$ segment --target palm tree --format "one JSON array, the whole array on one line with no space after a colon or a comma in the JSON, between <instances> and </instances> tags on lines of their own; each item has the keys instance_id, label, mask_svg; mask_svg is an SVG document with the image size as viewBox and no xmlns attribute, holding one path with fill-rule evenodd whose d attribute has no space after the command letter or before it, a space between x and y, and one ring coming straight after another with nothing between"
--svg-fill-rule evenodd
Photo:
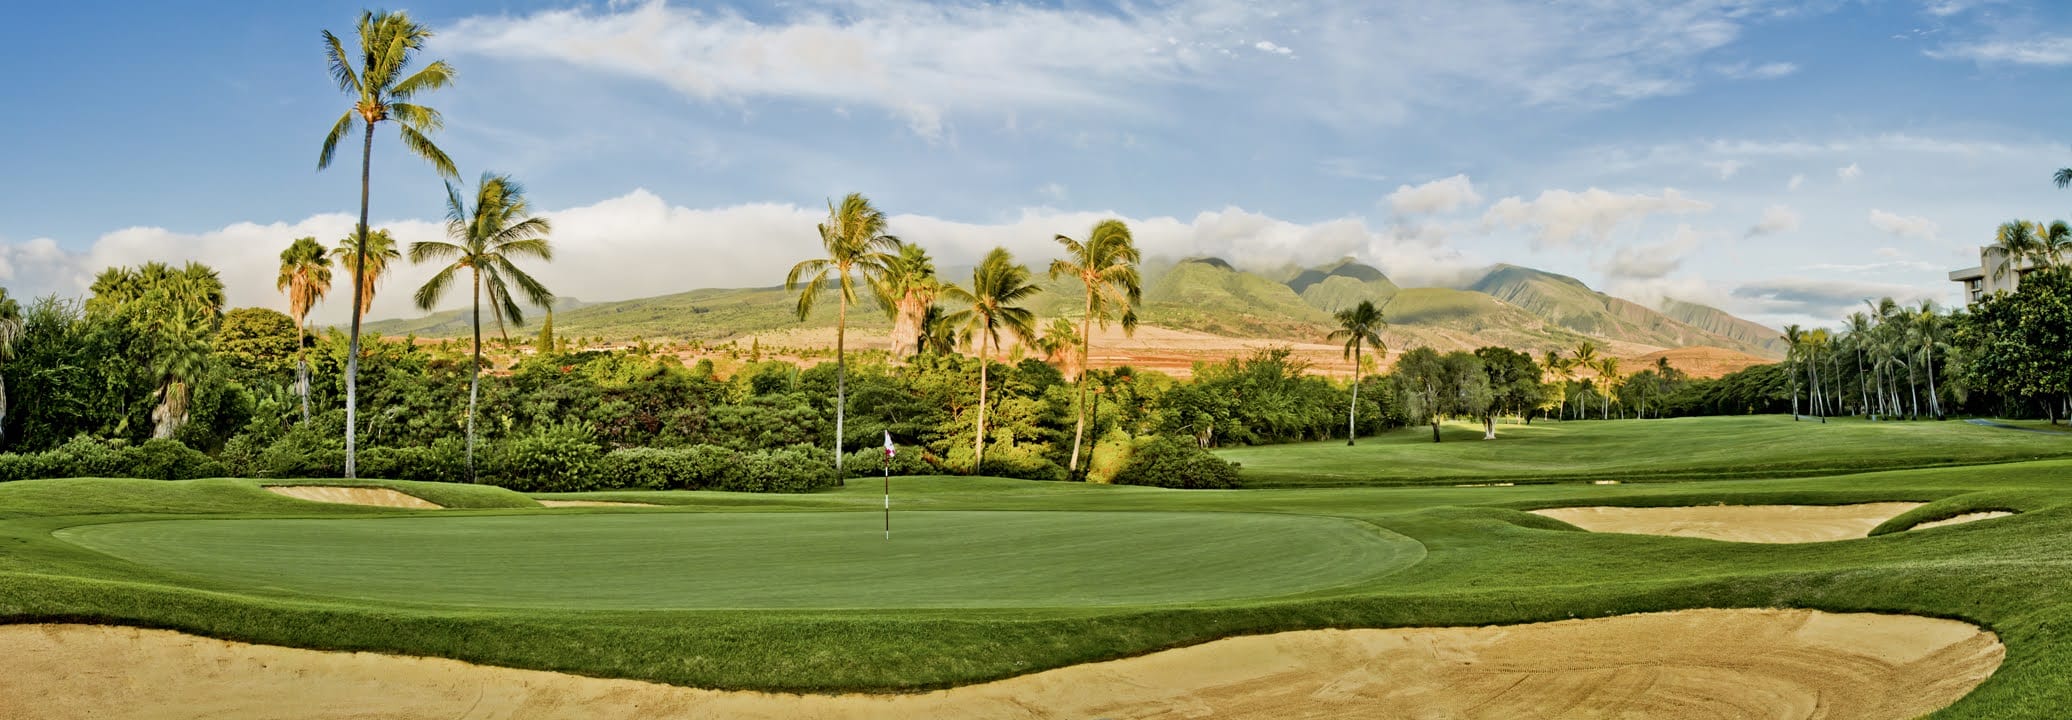
<instances>
[{"instance_id":1,"label":"palm tree","mask_svg":"<svg viewBox=\"0 0 2072 720\"><path fill-rule=\"evenodd\" d=\"M1612 395L1614 387L1620 379L1619 367L1620 363L1619 358L1611 356L1606 356L1597 361L1595 368L1600 374L1600 381L1603 410L1602 419L1609 419L1609 400Z\"/></svg>"},{"instance_id":2,"label":"palm tree","mask_svg":"<svg viewBox=\"0 0 2072 720\"><path fill-rule=\"evenodd\" d=\"M1326 338L1333 341L1344 339L1345 355L1353 359L1354 367L1351 401L1348 416L1348 446L1353 446L1356 433L1356 418L1361 366L1361 355L1363 346L1370 345L1385 354L1386 346L1379 334L1387 325L1382 312L1371 301L1363 300L1357 306L1338 312L1335 317L1341 327L1331 332Z\"/></svg>"},{"instance_id":3,"label":"palm tree","mask_svg":"<svg viewBox=\"0 0 2072 720\"><path fill-rule=\"evenodd\" d=\"M1091 326L1096 320L1104 330L1118 316L1125 334L1132 334L1139 322L1133 308L1142 301L1141 278L1137 267L1141 257L1127 225L1119 219L1106 219L1095 224L1084 243L1061 234L1054 238L1066 249L1066 257L1052 262L1048 274L1053 279L1069 276L1078 279L1085 288L1084 313L1081 320L1079 355L1079 400L1075 425L1073 450L1067 472L1077 472L1086 422L1087 386L1082 375L1088 366L1091 338Z\"/></svg>"},{"instance_id":4,"label":"palm tree","mask_svg":"<svg viewBox=\"0 0 2072 720\"><path fill-rule=\"evenodd\" d=\"M1043 330L1042 334L1034 343L1036 349L1043 353L1044 360L1062 369L1069 370L1074 369L1066 363L1072 359L1066 354L1080 345L1079 331L1068 318L1059 317L1052 320Z\"/></svg>"},{"instance_id":5,"label":"palm tree","mask_svg":"<svg viewBox=\"0 0 2072 720\"><path fill-rule=\"evenodd\" d=\"M210 350L209 342L222 315L225 300L223 283L215 270L195 261L176 269L161 262L148 262L134 269L126 267L109 268L96 276L87 305L89 313L118 314L134 324L150 347L145 367L155 385L154 398L159 402L152 412L155 438L170 438L187 419L192 390L204 371Z\"/></svg>"},{"instance_id":6,"label":"palm tree","mask_svg":"<svg viewBox=\"0 0 2072 720\"><path fill-rule=\"evenodd\" d=\"M1781 338L1787 343L1786 364L1787 376L1791 378L1792 390L1793 415L1796 421L1799 416L1799 396L1798 377L1795 365L1803 356L1805 345L1805 333L1799 324L1785 325Z\"/></svg>"},{"instance_id":7,"label":"palm tree","mask_svg":"<svg viewBox=\"0 0 2072 720\"><path fill-rule=\"evenodd\" d=\"M1864 364L1864 353L1872 336L1873 328L1870 317L1860 311L1847 316L1845 330L1849 348L1855 357L1859 382L1860 402L1859 413L1866 415L1870 413L1869 375Z\"/></svg>"},{"instance_id":8,"label":"palm tree","mask_svg":"<svg viewBox=\"0 0 2072 720\"><path fill-rule=\"evenodd\" d=\"M277 278L277 289L288 296L290 315L295 322L298 332L297 365L296 386L301 398L303 423L310 421L309 383L307 357L306 317L308 313L329 291L331 284L331 261L324 249L312 236L295 239L280 255L281 264Z\"/></svg>"},{"instance_id":9,"label":"palm tree","mask_svg":"<svg viewBox=\"0 0 2072 720\"><path fill-rule=\"evenodd\" d=\"M511 292L514 283L527 301L540 308L551 307L554 297L543 285L515 265L514 259L527 258L552 261L552 249L548 239L552 226L546 218L533 216L522 186L505 175L484 174L480 179L472 207L463 202L459 189L448 183L446 232L452 242L433 241L417 242L410 247L412 263L452 260L417 290L414 300L419 309L432 310L460 271L469 270L472 296L473 349L467 420L467 454L470 481L476 478L474 457L476 408L482 359L481 307L485 289L491 304L518 324L523 322L522 312Z\"/></svg>"},{"instance_id":10,"label":"palm tree","mask_svg":"<svg viewBox=\"0 0 2072 720\"><path fill-rule=\"evenodd\" d=\"M837 392L834 458L838 478L841 478L846 397L845 335L848 307L856 301L856 283L859 279L867 285L873 284L886 273L902 243L887 233L887 217L859 193L851 193L837 206L830 201L828 221L817 226L827 257L803 261L794 266L787 275L785 285L787 291L801 290L797 306L797 315L802 321L810 314L816 299L831 281L835 285L839 305L837 323Z\"/></svg>"},{"instance_id":11,"label":"palm tree","mask_svg":"<svg viewBox=\"0 0 2072 720\"><path fill-rule=\"evenodd\" d=\"M948 313L939 305L931 304L924 312L917 341L917 352L923 354L950 355L956 353L956 347L966 339L960 336L956 327L947 321Z\"/></svg>"},{"instance_id":12,"label":"palm tree","mask_svg":"<svg viewBox=\"0 0 2072 720\"><path fill-rule=\"evenodd\" d=\"M985 256L973 272L971 291L952 285L943 288L943 297L961 307L945 318L946 322L959 328L968 341L976 340L980 368L980 391L974 447L973 474L982 470L988 390L988 367L991 363L991 353L1002 344L1001 330L1005 330L1022 343L1033 343L1036 319L1034 313L1018 304L1041 291L1040 287L1032 283L1029 268L1016 262L1005 248L996 248Z\"/></svg>"},{"instance_id":13,"label":"palm tree","mask_svg":"<svg viewBox=\"0 0 2072 720\"><path fill-rule=\"evenodd\" d=\"M4 287L0 287L0 364L12 360L14 347L23 330L23 321L20 308L16 300L10 297ZM0 376L0 443L5 441L5 420L7 407L4 376Z\"/></svg>"},{"instance_id":14,"label":"palm tree","mask_svg":"<svg viewBox=\"0 0 2072 720\"><path fill-rule=\"evenodd\" d=\"M391 262L401 260L402 253L388 230L380 229L369 232L365 253L361 252L358 234L346 235L332 251L332 260L341 268L355 268L355 262L361 264L355 270L362 280L357 290L358 306L355 310L363 316L371 311L371 304L377 293L378 285Z\"/></svg>"},{"instance_id":15,"label":"palm tree","mask_svg":"<svg viewBox=\"0 0 2072 720\"><path fill-rule=\"evenodd\" d=\"M1915 322L1913 328L1915 337L1919 344L1920 351L1926 365L1925 369L1930 391L1930 414L1938 419L1942 416L1934 368L1934 353L1940 344L1940 340L1945 324L1944 316L1938 313L1932 300L1923 299L1914 314Z\"/></svg>"},{"instance_id":16,"label":"palm tree","mask_svg":"<svg viewBox=\"0 0 2072 720\"><path fill-rule=\"evenodd\" d=\"M1588 369L1597 370L1597 348L1593 341L1583 340L1574 348L1571 360L1575 367ZM1587 419L1587 405L1582 404L1583 400L1579 398L1579 407L1578 418ZM1590 383L1586 380L1579 389L1579 396L1582 389L1590 387Z\"/></svg>"},{"instance_id":17,"label":"palm tree","mask_svg":"<svg viewBox=\"0 0 2072 720\"><path fill-rule=\"evenodd\" d=\"M2072 243L2072 227L2059 220L2048 226L2033 221L2013 220L2002 224L1996 229L1994 242L1991 247L1999 251L2001 258L1991 270L1993 279L1999 280L2012 271L2018 275L2030 267L2041 267L2059 259L2068 243Z\"/></svg>"},{"instance_id":18,"label":"palm tree","mask_svg":"<svg viewBox=\"0 0 2072 720\"><path fill-rule=\"evenodd\" d=\"M900 243L897 254L891 256L884 272L872 285L878 303L893 323L890 340L890 349L894 359L900 359L918 353L921 344L922 324L929 308L933 306L941 286L932 260L922 248L913 243Z\"/></svg>"},{"instance_id":19,"label":"palm tree","mask_svg":"<svg viewBox=\"0 0 2072 720\"><path fill-rule=\"evenodd\" d=\"M358 124L363 127L360 215L356 233L367 246L372 146L376 124L394 120L405 148L429 162L443 178L458 178L457 170L448 156L425 136L443 127L443 119L436 109L412 102L418 95L449 86L455 74L451 65L437 60L406 77L404 73L415 54L433 34L428 28L412 22L405 12L362 12L357 26L358 52L350 55L337 37L327 30L322 35L330 74L340 90L355 99L353 105L335 122L323 140L318 165L320 171L330 166L339 142ZM356 463L357 377L362 313L357 302L351 315L346 376L345 478L355 478ZM362 296L364 256L352 263L354 297Z\"/></svg>"},{"instance_id":20,"label":"palm tree","mask_svg":"<svg viewBox=\"0 0 2072 720\"><path fill-rule=\"evenodd\" d=\"M1566 405L1568 398L1568 385L1574 378L1573 365L1563 356L1559 350L1551 349L1544 351L1542 365L1550 375L1555 378L1555 383L1558 387L1559 399L1559 407L1558 414L1566 420Z\"/></svg>"}]
</instances>

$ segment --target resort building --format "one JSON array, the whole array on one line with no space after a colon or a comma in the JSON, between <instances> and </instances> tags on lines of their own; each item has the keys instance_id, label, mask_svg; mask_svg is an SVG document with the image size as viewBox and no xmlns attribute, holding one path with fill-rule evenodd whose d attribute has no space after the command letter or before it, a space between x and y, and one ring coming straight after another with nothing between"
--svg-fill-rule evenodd
<instances>
[{"instance_id":1,"label":"resort building","mask_svg":"<svg viewBox=\"0 0 2072 720\"><path fill-rule=\"evenodd\" d=\"M2003 270L2002 265L2006 262L2007 254L1998 246L1981 246L1980 251L1980 266L1948 272L1949 280L1964 284L1966 303L1977 303L1996 291L2015 291L2021 277L2035 268L2027 259Z\"/></svg>"}]
</instances>

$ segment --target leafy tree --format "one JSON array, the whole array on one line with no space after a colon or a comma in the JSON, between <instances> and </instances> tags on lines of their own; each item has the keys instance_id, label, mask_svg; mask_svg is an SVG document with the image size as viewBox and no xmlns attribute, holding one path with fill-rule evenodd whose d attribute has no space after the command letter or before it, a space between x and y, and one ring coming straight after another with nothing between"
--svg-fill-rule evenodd
<instances>
[{"instance_id":1,"label":"leafy tree","mask_svg":"<svg viewBox=\"0 0 2072 720\"><path fill-rule=\"evenodd\" d=\"M1072 358L1067 356L1068 351L1076 349L1080 344L1079 330L1067 318L1057 317L1043 328L1042 334L1035 342L1035 346L1043 355L1044 361L1064 368Z\"/></svg>"},{"instance_id":2,"label":"leafy tree","mask_svg":"<svg viewBox=\"0 0 2072 720\"><path fill-rule=\"evenodd\" d=\"M0 366L13 360L14 347L23 330L23 322L20 308L16 300L10 297L4 287L0 287ZM5 441L5 425L7 406L5 375L0 373L0 443Z\"/></svg>"},{"instance_id":3,"label":"leafy tree","mask_svg":"<svg viewBox=\"0 0 2072 720\"><path fill-rule=\"evenodd\" d=\"M1084 243L1061 234L1054 238L1066 249L1066 257L1052 262L1048 274L1053 279L1069 276L1080 281L1086 293L1079 335L1079 354L1078 407L1071 458L1067 466L1068 472L1078 472L1085 427L1088 386L1083 378L1090 350L1092 324L1097 321L1104 330L1112 320L1119 320L1125 334L1133 334L1138 322L1134 307L1142 301L1141 278L1137 267L1140 257L1127 224L1118 219L1105 219L1093 226Z\"/></svg>"},{"instance_id":4,"label":"leafy tree","mask_svg":"<svg viewBox=\"0 0 2072 720\"><path fill-rule=\"evenodd\" d=\"M980 361L979 398L977 410L973 473L982 472L984 459L988 389L988 368L992 352L1001 345L1003 329L1022 343L1033 343L1035 333L1035 314L1019 304L1042 290L1032 282L1028 267L1014 262L1010 253L1001 247L990 251L973 271L972 287L969 291L954 285L943 288L943 297L960 307L946 318L947 323L961 328L961 333L977 342L976 353Z\"/></svg>"},{"instance_id":5,"label":"leafy tree","mask_svg":"<svg viewBox=\"0 0 2072 720\"><path fill-rule=\"evenodd\" d=\"M1544 396L1541 369L1529 355L1508 348L1491 346L1477 349L1473 353L1480 361L1489 386L1490 400L1482 417L1485 428L1485 439L1495 439L1495 416L1500 413L1512 413L1529 420L1530 414L1539 404Z\"/></svg>"},{"instance_id":6,"label":"leafy tree","mask_svg":"<svg viewBox=\"0 0 2072 720\"><path fill-rule=\"evenodd\" d=\"M2054 424L2058 420L2057 401L2072 393L2072 363L2063 350L2072 346L2072 270L2056 268L2031 273L2013 293L1997 293L1975 305L1966 320L1957 325L1956 341L1965 349L1966 362L1963 373L1968 383L2013 397L2040 401Z\"/></svg>"},{"instance_id":7,"label":"leafy tree","mask_svg":"<svg viewBox=\"0 0 2072 720\"><path fill-rule=\"evenodd\" d=\"M837 206L831 202L827 221L817 226L826 256L800 262L791 269L785 280L786 291L800 291L796 314L802 320L809 316L817 298L832 281L838 301L836 358L837 362L835 466L837 477L842 478L842 451L847 389L845 339L848 308L857 301L856 282L860 281L869 287L885 274L902 242L887 233L887 217L859 193L851 193Z\"/></svg>"},{"instance_id":8,"label":"leafy tree","mask_svg":"<svg viewBox=\"0 0 2072 720\"><path fill-rule=\"evenodd\" d=\"M1381 310L1370 301L1362 300L1357 306L1338 312L1335 317L1341 327L1329 333L1328 340L1345 340L1345 354L1353 360L1354 372L1347 418L1347 444L1352 447L1357 431L1358 392L1360 381L1362 347L1371 345L1385 355L1386 346L1379 334L1387 326Z\"/></svg>"},{"instance_id":9,"label":"leafy tree","mask_svg":"<svg viewBox=\"0 0 2072 720\"><path fill-rule=\"evenodd\" d=\"M1412 415L1425 421L1431 426L1435 443L1441 442L1440 426L1446 416L1480 416L1487 410L1492 400L1488 378L1482 367L1480 358L1468 352L1439 353L1426 346L1407 351L1396 363L1394 374Z\"/></svg>"},{"instance_id":10,"label":"leafy tree","mask_svg":"<svg viewBox=\"0 0 2072 720\"><path fill-rule=\"evenodd\" d=\"M357 26L358 52L349 54L339 39L326 29L322 35L331 77L341 91L355 98L352 107L342 114L325 136L318 161L320 171L330 166L338 144L357 124L363 127L360 213L356 229L360 250L352 262L354 298L367 298L365 270L367 265L369 200L371 190L371 157L375 127L382 122L394 121L405 148L429 162L442 178L458 178L457 170L448 156L425 136L444 126L438 110L415 102L416 96L451 85L454 71L445 61L435 61L405 77L412 59L433 33L427 28L411 21L406 13L362 12ZM351 318L345 378L346 415L343 475L349 479L355 476L360 329L364 311L356 301Z\"/></svg>"},{"instance_id":11,"label":"leafy tree","mask_svg":"<svg viewBox=\"0 0 2072 720\"><path fill-rule=\"evenodd\" d=\"M467 454L471 482L475 477L475 420L482 360L481 311L484 291L500 316L509 316L514 323L522 323L523 314L511 287L514 283L527 301L538 307L551 307L553 294L513 262L518 259L552 260L552 249L547 237L552 225L546 218L533 216L522 186L507 176L486 173L480 178L472 205L463 201L459 189L448 183L447 233L451 241L425 241L412 244L410 255L413 263L450 261L418 290L413 300L420 309L431 311L462 270L470 273L473 343L467 418Z\"/></svg>"},{"instance_id":12,"label":"leafy tree","mask_svg":"<svg viewBox=\"0 0 2072 720\"><path fill-rule=\"evenodd\" d=\"M550 306L545 314L539 334L534 343L537 353L542 354L553 354L556 350L553 323L553 313Z\"/></svg>"},{"instance_id":13,"label":"leafy tree","mask_svg":"<svg viewBox=\"0 0 2072 720\"><path fill-rule=\"evenodd\" d=\"M292 318L275 310L264 308L238 308L225 313L214 343L214 357L242 382L264 378L270 381L281 375L293 372L298 380L298 392L306 398L306 388L299 381L302 377L304 350L298 343L299 327Z\"/></svg>"},{"instance_id":14,"label":"leafy tree","mask_svg":"<svg viewBox=\"0 0 2072 720\"><path fill-rule=\"evenodd\" d=\"M921 352L923 324L929 310L934 307L942 282L937 278L935 266L923 248L911 243L899 243L897 254L890 255L884 271L871 285L879 305L893 322L889 349L895 359L904 358Z\"/></svg>"},{"instance_id":15,"label":"leafy tree","mask_svg":"<svg viewBox=\"0 0 2072 720\"><path fill-rule=\"evenodd\" d=\"M312 237L303 237L294 241L280 255L281 263L276 288L288 296L290 312L297 334L297 350L296 387L302 399L302 421L308 423L310 414L306 353L301 349L307 344L303 337L307 314L329 291L331 284L331 261L320 244Z\"/></svg>"},{"instance_id":16,"label":"leafy tree","mask_svg":"<svg viewBox=\"0 0 2072 720\"><path fill-rule=\"evenodd\" d=\"M149 348L144 366L156 388L154 395L159 404L150 413L154 438L169 439L188 418L187 410L193 387L205 371L212 339L223 312L224 286L215 270L193 261L176 270L162 263L152 262L133 268L110 268L96 277L87 307L90 312L123 320L136 327Z\"/></svg>"}]
</instances>

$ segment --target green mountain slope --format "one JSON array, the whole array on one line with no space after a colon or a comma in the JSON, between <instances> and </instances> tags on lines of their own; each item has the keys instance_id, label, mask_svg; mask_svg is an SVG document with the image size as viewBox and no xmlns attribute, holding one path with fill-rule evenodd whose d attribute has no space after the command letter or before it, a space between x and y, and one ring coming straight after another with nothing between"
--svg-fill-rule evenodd
<instances>
[{"instance_id":1,"label":"green mountain slope","mask_svg":"<svg viewBox=\"0 0 2072 720\"><path fill-rule=\"evenodd\" d=\"M1401 289L1376 268L1347 259L1328 265L1302 270L1284 283L1309 305L1330 314L1357 305L1360 301L1384 302Z\"/></svg>"},{"instance_id":2,"label":"green mountain slope","mask_svg":"<svg viewBox=\"0 0 2072 720\"><path fill-rule=\"evenodd\" d=\"M1672 318L1705 331L1762 347L1769 351L1761 354L1772 357L1781 357L1786 350L1786 344L1781 338L1778 330L1734 316L1722 310L1705 305L1673 299L1664 300L1662 312Z\"/></svg>"},{"instance_id":3,"label":"green mountain slope","mask_svg":"<svg viewBox=\"0 0 2072 720\"><path fill-rule=\"evenodd\" d=\"M611 341L637 338L711 341L776 330L833 326L836 314L832 295L826 295L810 319L801 323L795 316L796 294L779 287L711 289L623 301L588 304L555 312L555 333L565 337L602 337ZM417 319L381 321L368 325L369 330L390 336L414 333L422 337L460 336L469 332L465 311L448 311ZM851 328L878 328L891 326L869 297L850 309L849 320Z\"/></svg>"},{"instance_id":4,"label":"green mountain slope","mask_svg":"<svg viewBox=\"0 0 2072 720\"><path fill-rule=\"evenodd\" d=\"M1195 258L1182 261L1168 269L1148 271L1145 278L1145 307L1139 317L1146 323L1236 337L1313 338L1331 322L1328 314L1309 305L1289 287L1259 275L1238 271L1220 258Z\"/></svg>"},{"instance_id":5,"label":"green mountain slope","mask_svg":"<svg viewBox=\"0 0 2072 720\"><path fill-rule=\"evenodd\" d=\"M1518 307L1561 327L1586 335L1605 339L1665 347L1707 345L1767 356L1776 353L1761 344L1707 331L1679 321L1642 305L1600 293L1571 277L1517 266L1499 264L1468 288Z\"/></svg>"}]
</instances>

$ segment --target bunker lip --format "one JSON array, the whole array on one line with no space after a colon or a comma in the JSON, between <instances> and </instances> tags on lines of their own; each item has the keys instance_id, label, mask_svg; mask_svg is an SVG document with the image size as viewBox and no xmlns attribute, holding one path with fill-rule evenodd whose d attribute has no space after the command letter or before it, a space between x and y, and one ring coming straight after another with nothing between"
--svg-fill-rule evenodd
<instances>
[{"instance_id":1,"label":"bunker lip","mask_svg":"<svg viewBox=\"0 0 2072 720\"><path fill-rule=\"evenodd\" d=\"M1947 518L1915 524L1908 529L1910 531L1955 525L1978 521L2015 516L2016 512L2001 510L1987 510L1960 514Z\"/></svg>"},{"instance_id":2,"label":"bunker lip","mask_svg":"<svg viewBox=\"0 0 2072 720\"><path fill-rule=\"evenodd\" d=\"M650 503L619 501L578 500L561 500L535 499L541 506L553 508L558 507L660 507L660 505Z\"/></svg>"},{"instance_id":3,"label":"bunker lip","mask_svg":"<svg viewBox=\"0 0 2072 720\"><path fill-rule=\"evenodd\" d=\"M679 716L866 718L979 716L1094 717L1204 716L1224 718L1332 717L1522 717L1551 706L1590 716L1913 718L1958 701L1998 669L2006 650L1995 635L1963 622L1912 616L1765 610L1693 610L1512 626L1304 631L1231 638L1131 658L1052 669L992 682L927 693L814 695L709 690L477 665L447 659L317 651L237 643L160 630L65 624L0 626L0 645L17 650L0 656L0 716L114 717L168 707L205 708L213 718L275 717L286 706L312 716L674 717Z\"/></svg>"},{"instance_id":4,"label":"bunker lip","mask_svg":"<svg viewBox=\"0 0 2072 720\"><path fill-rule=\"evenodd\" d=\"M390 488L311 485L265 485L263 489L276 494L307 501L385 507L425 509L443 509L441 505Z\"/></svg>"},{"instance_id":5,"label":"bunker lip","mask_svg":"<svg viewBox=\"0 0 2072 720\"><path fill-rule=\"evenodd\" d=\"M1529 512L1563 521L1592 532L1660 535L1755 543L1803 543L1868 538L1870 531L1888 520L1926 504L1910 502L1883 502L1836 505L1712 505L1649 507L1625 506L1585 506L1537 509ZM1985 513L1973 513L1962 516L1965 522L1996 516ZM1934 526L1924 523L1914 529Z\"/></svg>"}]
</instances>

